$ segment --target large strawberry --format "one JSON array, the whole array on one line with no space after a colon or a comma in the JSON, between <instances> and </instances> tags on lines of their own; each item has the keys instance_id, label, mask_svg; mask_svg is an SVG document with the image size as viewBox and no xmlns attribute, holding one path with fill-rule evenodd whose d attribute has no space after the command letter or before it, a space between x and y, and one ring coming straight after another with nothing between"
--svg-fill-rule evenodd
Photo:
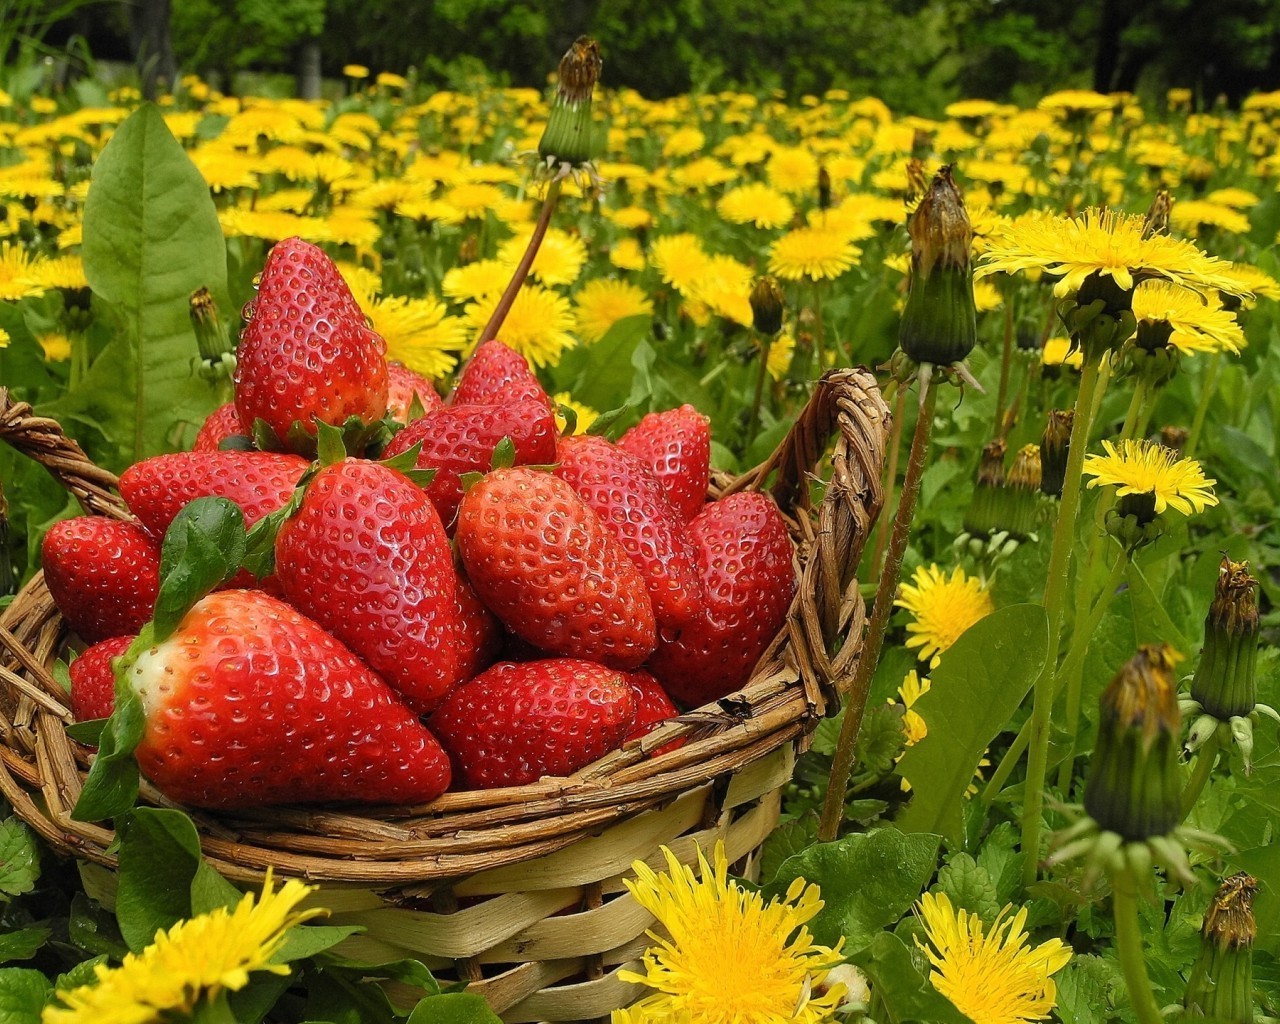
<instances>
[{"instance_id":1,"label":"large strawberry","mask_svg":"<svg viewBox=\"0 0 1280 1024\"><path fill-rule=\"evenodd\" d=\"M261 418L282 442L289 438L294 422L314 438L317 421L341 427L352 415L367 424L380 419L386 411L388 390L384 340L368 327L358 305L333 262L320 248L294 237L278 243L269 253L259 281L257 296L244 309L248 321L240 340L234 377L236 406L243 427L248 431Z\"/></svg>"},{"instance_id":2,"label":"large strawberry","mask_svg":"<svg viewBox=\"0 0 1280 1024\"><path fill-rule=\"evenodd\" d=\"M419 712L431 710L459 679L455 573L449 543L437 513L424 492L400 472L371 461L348 459L322 469L308 485L298 512L281 525L275 542L275 574L286 598L355 651Z\"/></svg>"},{"instance_id":3,"label":"large strawberry","mask_svg":"<svg viewBox=\"0 0 1280 1024\"><path fill-rule=\"evenodd\" d=\"M452 531L463 492L461 477L464 473L487 471L491 467L495 450L503 438L510 438L514 447L514 465L537 465L553 463L556 453L556 429L553 414L535 401L517 401L506 404L449 407L432 412L412 423L392 440L385 451L388 457L399 455L418 443L422 445L416 464L418 468L435 470L436 475L426 489L447 529Z\"/></svg>"},{"instance_id":4,"label":"large strawberry","mask_svg":"<svg viewBox=\"0 0 1280 1024\"><path fill-rule=\"evenodd\" d=\"M554 405L523 355L496 339L487 342L478 348L464 367L449 401L450 405L497 404L528 400L538 401L550 412L554 412Z\"/></svg>"},{"instance_id":5,"label":"large strawberry","mask_svg":"<svg viewBox=\"0 0 1280 1024\"><path fill-rule=\"evenodd\" d=\"M702 609L701 583L682 524L649 467L639 458L601 437L583 435L560 438L556 474L567 481L617 538L644 578L660 632L680 626L695 617Z\"/></svg>"},{"instance_id":6,"label":"large strawberry","mask_svg":"<svg viewBox=\"0 0 1280 1024\"><path fill-rule=\"evenodd\" d=\"M647 671L638 670L625 674L636 702L636 716L625 737L625 741L641 738L666 721L678 715L678 710L658 680ZM655 755L665 754L684 745L687 739L683 737L656 749Z\"/></svg>"},{"instance_id":7,"label":"large strawberry","mask_svg":"<svg viewBox=\"0 0 1280 1024\"><path fill-rule=\"evenodd\" d=\"M105 640L93 645L72 661L69 667L71 709L77 721L85 721L108 717L114 709L114 676L112 660L124 654L134 640L133 635L124 635Z\"/></svg>"},{"instance_id":8,"label":"large strawberry","mask_svg":"<svg viewBox=\"0 0 1280 1024\"><path fill-rule=\"evenodd\" d=\"M126 634L135 634L151 617L159 585L159 550L155 541L137 524L99 516L80 516L54 524L42 541L42 561L46 586L67 623L85 640L91 643Z\"/></svg>"},{"instance_id":9,"label":"large strawberry","mask_svg":"<svg viewBox=\"0 0 1280 1024\"><path fill-rule=\"evenodd\" d=\"M464 574L459 574L456 580L455 593L455 608L458 626L458 675L461 680L470 679L488 667L496 660L503 643L503 635L500 625L494 616L480 600Z\"/></svg>"},{"instance_id":10,"label":"large strawberry","mask_svg":"<svg viewBox=\"0 0 1280 1024\"><path fill-rule=\"evenodd\" d=\"M194 451L157 456L135 463L120 477L120 492L129 508L153 537L160 541L176 515L189 502L202 497L226 497L242 509L246 526L252 526L266 515L284 506L310 463L298 456L254 451Z\"/></svg>"},{"instance_id":11,"label":"large strawberry","mask_svg":"<svg viewBox=\"0 0 1280 1024\"><path fill-rule=\"evenodd\" d=\"M619 446L639 457L649 465L663 486L669 500L684 522L689 522L699 513L706 501L709 482L710 448L710 422L690 404L680 408L647 415L619 439Z\"/></svg>"},{"instance_id":12,"label":"large strawberry","mask_svg":"<svg viewBox=\"0 0 1280 1024\"><path fill-rule=\"evenodd\" d=\"M450 756L457 774L468 789L524 785L545 776L567 776L619 746L635 715L635 702L630 685L623 674L592 662L559 658L519 664L504 661L457 688L430 720L430 726Z\"/></svg>"},{"instance_id":13,"label":"large strawberry","mask_svg":"<svg viewBox=\"0 0 1280 1024\"><path fill-rule=\"evenodd\" d=\"M783 625L796 589L792 548L785 522L771 500L756 491L734 494L708 505L688 527L695 548L704 591L705 611L673 639L663 638L647 666L676 700L688 706L698 706L724 696L747 681L756 662Z\"/></svg>"},{"instance_id":14,"label":"large strawberry","mask_svg":"<svg viewBox=\"0 0 1280 1024\"><path fill-rule=\"evenodd\" d=\"M474 484L462 499L456 536L458 550L476 593L509 629L528 642L552 654L599 661L620 668L634 668L644 661L656 644L654 615L643 579L621 545L565 481L541 471L518 467L493 471Z\"/></svg>"},{"instance_id":15,"label":"large strawberry","mask_svg":"<svg viewBox=\"0 0 1280 1024\"><path fill-rule=\"evenodd\" d=\"M226 403L210 414L201 427L192 446L192 451L218 451L224 439L241 434L247 436L234 403Z\"/></svg>"},{"instance_id":16,"label":"large strawberry","mask_svg":"<svg viewBox=\"0 0 1280 1024\"><path fill-rule=\"evenodd\" d=\"M141 772L172 800L199 807L241 808L286 803L357 801L366 805L428 802L447 788L451 777L448 761L436 740L384 682L341 642L290 606L259 591L228 590L206 596L184 615L171 637L144 650L121 667L122 681L141 699L146 729L135 752Z\"/></svg>"},{"instance_id":17,"label":"large strawberry","mask_svg":"<svg viewBox=\"0 0 1280 1024\"><path fill-rule=\"evenodd\" d=\"M390 362L387 367L388 373L388 391L387 414L404 425L410 422L415 396L424 414L443 407L443 402L430 380L398 362Z\"/></svg>"}]
</instances>

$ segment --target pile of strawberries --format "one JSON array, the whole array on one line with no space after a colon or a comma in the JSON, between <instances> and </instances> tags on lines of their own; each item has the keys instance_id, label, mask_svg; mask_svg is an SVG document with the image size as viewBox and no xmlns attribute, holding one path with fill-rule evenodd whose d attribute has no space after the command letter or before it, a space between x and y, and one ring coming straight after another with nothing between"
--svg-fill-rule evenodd
<instances>
[{"instance_id":1,"label":"pile of strawberries","mask_svg":"<svg viewBox=\"0 0 1280 1024\"><path fill-rule=\"evenodd\" d=\"M70 665L72 711L81 721L110 715L118 693L138 696L146 723L136 754L141 771L169 798L195 806L227 808L306 802L420 803L449 789L510 786L573 772L686 708L719 698L741 686L784 621L795 590L792 544L776 506L756 492L707 503L710 425L692 406L646 416L615 443L590 435L557 436L554 406L522 356L495 340L478 348L445 401L427 380L385 359L385 344L367 323L337 269L321 250L296 238L279 243L269 254L237 351L235 398L206 421L191 451L146 459L125 471L119 489L135 521L86 516L55 524L42 545L45 582L69 626L92 646ZM161 642L133 640L154 613L165 532L188 502L218 496L239 505L246 526L270 526L267 561L197 601ZM314 462L289 450L315 452L317 424L374 429L383 420L399 429L376 455L435 472L425 488L390 464L352 455Z\"/></svg>"}]
</instances>

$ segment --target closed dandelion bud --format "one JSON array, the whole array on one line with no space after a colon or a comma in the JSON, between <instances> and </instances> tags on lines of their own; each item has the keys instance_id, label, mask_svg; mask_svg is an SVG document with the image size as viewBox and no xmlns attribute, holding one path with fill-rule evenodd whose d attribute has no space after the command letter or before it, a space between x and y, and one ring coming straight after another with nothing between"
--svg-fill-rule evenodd
<instances>
[{"instance_id":1,"label":"closed dandelion bud","mask_svg":"<svg viewBox=\"0 0 1280 1024\"><path fill-rule=\"evenodd\" d=\"M1029 444L1022 447L1016 455L1006 478L1008 497L1007 517L1004 526L1012 537L1024 540L1033 533L1039 510L1039 494L1042 481L1041 455L1038 445Z\"/></svg>"},{"instance_id":2,"label":"closed dandelion bud","mask_svg":"<svg viewBox=\"0 0 1280 1024\"><path fill-rule=\"evenodd\" d=\"M1257 931L1252 905L1258 886L1257 880L1243 871L1224 880L1211 901L1204 918L1201 936L1201 951L1189 975L1183 1005L1192 1017L1204 1017L1218 1024L1253 1024L1255 1017L1253 990L1252 953Z\"/></svg>"},{"instance_id":3,"label":"closed dandelion bud","mask_svg":"<svg viewBox=\"0 0 1280 1024\"><path fill-rule=\"evenodd\" d=\"M1163 425L1160 431L1161 443L1170 450L1181 453L1185 446L1189 436L1188 427L1173 425Z\"/></svg>"},{"instance_id":4,"label":"closed dandelion bud","mask_svg":"<svg viewBox=\"0 0 1280 1024\"><path fill-rule=\"evenodd\" d=\"M770 338L781 330L784 310L785 297L776 279L768 275L758 278L750 293L749 300L755 329Z\"/></svg>"},{"instance_id":5,"label":"closed dandelion bud","mask_svg":"<svg viewBox=\"0 0 1280 1024\"><path fill-rule=\"evenodd\" d=\"M1157 193L1146 215L1142 230L1142 237L1146 238L1159 234L1168 234L1170 217L1173 200L1168 190L1162 188Z\"/></svg>"},{"instance_id":6,"label":"closed dandelion bud","mask_svg":"<svg viewBox=\"0 0 1280 1024\"><path fill-rule=\"evenodd\" d=\"M1049 410L1046 426L1040 443L1041 469L1040 487L1042 492L1053 497L1061 497L1064 484L1069 452L1069 445L1074 417L1074 410Z\"/></svg>"},{"instance_id":7,"label":"closed dandelion bud","mask_svg":"<svg viewBox=\"0 0 1280 1024\"><path fill-rule=\"evenodd\" d=\"M824 211L830 209L832 196L832 188L830 174L824 165L823 167L819 167L817 185L818 203L819 209Z\"/></svg>"},{"instance_id":8,"label":"closed dandelion bud","mask_svg":"<svg viewBox=\"0 0 1280 1024\"><path fill-rule=\"evenodd\" d=\"M910 157L906 166L907 185L906 198L909 204L923 196L928 185L927 174L922 160L916 157Z\"/></svg>"},{"instance_id":9,"label":"closed dandelion bud","mask_svg":"<svg viewBox=\"0 0 1280 1024\"><path fill-rule=\"evenodd\" d=\"M210 291L206 287L201 287L192 293L189 300L189 311L192 324L196 337L201 360L207 363L217 364L223 362L223 356L232 353L235 347L224 324L221 320L216 302Z\"/></svg>"},{"instance_id":10,"label":"closed dandelion bud","mask_svg":"<svg viewBox=\"0 0 1280 1024\"><path fill-rule=\"evenodd\" d=\"M1257 580L1248 572L1248 562L1234 562L1224 556L1215 588L1215 595L1206 618L1204 644L1191 686L1191 695L1206 713L1222 721L1249 715L1257 703L1255 672L1259 641L1259 614L1257 604Z\"/></svg>"},{"instance_id":11,"label":"closed dandelion bud","mask_svg":"<svg viewBox=\"0 0 1280 1024\"><path fill-rule=\"evenodd\" d=\"M573 43L560 62L558 87L538 150L539 156L552 165L580 165L590 162L595 155L595 136L592 119L592 94L603 68L598 42L583 35Z\"/></svg>"},{"instance_id":12,"label":"closed dandelion bud","mask_svg":"<svg viewBox=\"0 0 1280 1024\"><path fill-rule=\"evenodd\" d=\"M976 537L986 538L998 530L1001 522L1000 508L1001 494L1004 484L1004 459L1006 451L1006 442L998 437L983 447L972 500L963 520L964 531Z\"/></svg>"},{"instance_id":13,"label":"closed dandelion bud","mask_svg":"<svg viewBox=\"0 0 1280 1024\"><path fill-rule=\"evenodd\" d=\"M953 180L950 166L943 166L911 218L908 228L912 244L910 283L900 331L900 347L916 363L951 365L962 361L976 345L976 312L973 292L971 258L972 231L961 193Z\"/></svg>"},{"instance_id":14,"label":"closed dandelion bud","mask_svg":"<svg viewBox=\"0 0 1280 1024\"><path fill-rule=\"evenodd\" d=\"M1168 834L1181 822L1181 782L1177 766L1177 748L1182 727L1172 668L1181 657L1167 645L1144 645L1113 679L1101 696L1097 741L1084 794L1084 807L1101 829L1116 833L1127 841L1143 841Z\"/></svg>"}]
</instances>

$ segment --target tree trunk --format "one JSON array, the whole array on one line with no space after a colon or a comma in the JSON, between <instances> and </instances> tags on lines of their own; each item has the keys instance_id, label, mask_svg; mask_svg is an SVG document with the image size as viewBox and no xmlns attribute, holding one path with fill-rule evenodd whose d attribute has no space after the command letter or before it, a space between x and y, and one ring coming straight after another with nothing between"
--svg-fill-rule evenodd
<instances>
[{"instance_id":1,"label":"tree trunk","mask_svg":"<svg viewBox=\"0 0 1280 1024\"><path fill-rule=\"evenodd\" d=\"M173 52L170 26L171 0L137 0L130 6L131 38L136 63L142 83L143 98L154 100L161 87L172 88L176 78L176 64Z\"/></svg>"},{"instance_id":2,"label":"tree trunk","mask_svg":"<svg viewBox=\"0 0 1280 1024\"><path fill-rule=\"evenodd\" d=\"M311 38L303 41L298 52L297 73L297 93L300 99L313 100L321 98L321 49L319 39Z\"/></svg>"}]
</instances>

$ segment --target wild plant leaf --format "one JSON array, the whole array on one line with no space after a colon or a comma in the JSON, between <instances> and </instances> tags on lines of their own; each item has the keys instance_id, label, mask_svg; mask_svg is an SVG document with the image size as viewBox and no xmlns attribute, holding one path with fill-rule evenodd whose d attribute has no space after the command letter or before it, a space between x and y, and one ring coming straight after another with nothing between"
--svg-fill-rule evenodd
<instances>
[{"instance_id":1,"label":"wild plant leaf","mask_svg":"<svg viewBox=\"0 0 1280 1024\"><path fill-rule=\"evenodd\" d=\"M247 541L243 513L236 503L220 497L203 497L190 502L176 516L166 532L162 549L160 571L160 586L156 601L153 621L154 641L161 642L168 638L190 608L218 585L231 579L239 570L245 558Z\"/></svg>"},{"instance_id":2,"label":"wild plant leaf","mask_svg":"<svg viewBox=\"0 0 1280 1024\"><path fill-rule=\"evenodd\" d=\"M23 968L0 968L0 1024L40 1024L43 1008L53 994L52 984L40 971Z\"/></svg>"},{"instance_id":3,"label":"wild plant leaf","mask_svg":"<svg viewBox=\"0 0 1280 1024\"><path fill-rule=\"evenodd\" d=\"M0 964L15 960L26 960L32 958L41 949L52 933L51 928L43 926L31 926L7 932L0 932Z\"/></svg>"},{"instance_id":4,"label":"wild plant leaf","mask_svg":"<svg viewBox=\"0 0 1280 1024\"><path fill-rule=\"evenodd\" d=\"M189 817L179 810L139 807L121 816L116 825L119 842L119 881L116 898L116 914L121 933L131 949L136 952L153 942L157 931L169 928L192 914L192 883L201 860L199 837Z\"/></svg>"},{"instance_id":5,"label":"wild plant leaf","mask_svg":"<svg viewBox=\"0 0 1280 1024\"><path fill-rule=\"evenodd\" d=\"M886 932L877 932L869 944L851 953L848 959L866 974L873 992L877 993L883 1004L886 1020L891 1024L971 1024L970 1019L958 1011L951 1002L937 992L917 968L909 948L899 936Z\"/></svg>"},{"instance_id":6,"label":"wild plant leaf","mask_svg":"<svg viewBox=\"0 0 1280 1024\"><path fill-rule=\"evenodd\" d=\"M501 1019L492 1010L482 996L464 992L456 992L429 996L420 1001L404 1024L501 1024Z\"/></svg>"},{"instance_id":7,"label":"wild plant leaf","mask_svg":"<svg viewBox=\"0 0 1280 1024\"><path fill-rule=\"evenodd\" d=\"M115 688L115 708L100 736L98 752L71 816L76 821L96 822L122 814L134 805L139 791L139 771L134 752L145 731L145 714L141 700L121 674L117 674ZM126 661L135 647L148 642L150 634L149 628L145 628L126 654Z\"/></svg>"}]
</instances>

